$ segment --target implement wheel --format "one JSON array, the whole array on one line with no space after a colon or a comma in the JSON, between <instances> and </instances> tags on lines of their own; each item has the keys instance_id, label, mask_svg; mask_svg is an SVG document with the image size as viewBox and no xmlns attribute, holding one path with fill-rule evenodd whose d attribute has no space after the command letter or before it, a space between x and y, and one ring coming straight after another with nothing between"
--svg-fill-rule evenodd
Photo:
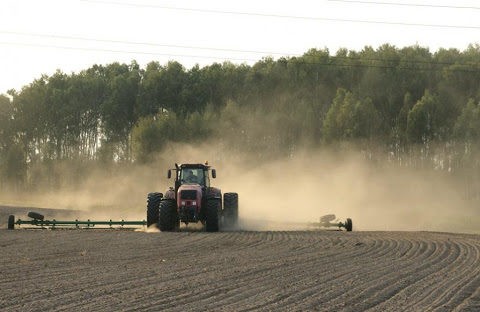
<instances>
[{"instance_id":1,"label":"implement wheel","mask_svg":"<svg viewBox=\"0 0 480 312\"><path fill-rule=\"evenodd\" d=\"M30 212L26 215L29 217L37 220L44 220L44 215L41 214L36 212Z\"/></svg>"},{"instance_id":2,"label":"implement wheel","mask_svg":"<svg viewBox=\"0 0 480 312\"><path fill-rule=\"evenodd\" d=\"M13 230L14 228L15 223L15 219L14 215L9 215L8 220L8 227L6 227L10 230Z\"/></svg>"},{"instance_id":3,"label":"implement wheel","mask_svg":"<svg viewBox=\"0 0 480 312\"><path fill-rule=\"evenodd\" d=\"M345 223L345 227L346 231L352 231L353 227L352 219L348 218L347 218Z\"/></svg>"}]
</instances>

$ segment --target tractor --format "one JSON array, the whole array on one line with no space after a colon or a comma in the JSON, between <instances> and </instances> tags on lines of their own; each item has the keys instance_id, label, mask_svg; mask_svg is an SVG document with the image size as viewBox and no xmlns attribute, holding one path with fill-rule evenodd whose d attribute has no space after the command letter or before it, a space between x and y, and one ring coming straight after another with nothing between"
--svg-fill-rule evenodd
<instances>
[{"instance_id":1,"label":"tractor","mask_svg":"<svg viewBox=\"0 0 480 312\"><path fill-rule=\"evenodd\" d=\"M174 187L169 187L165 194L157 192L148 194L147 199L147 227L156 224L161 231L175 231L179 229L181 223L187 224L200 222L204 225L207 232L216 232L223 228L233 228L237 225L238 219L238 193L223 193L223 202L221 190L210 185L210 173L212 178L216 178L216 170L211 168L207 163L203 164L175 164L175 169L168 169L167 176L169 180L174 174L175 180Z\"/></svg>"}]
</instances>

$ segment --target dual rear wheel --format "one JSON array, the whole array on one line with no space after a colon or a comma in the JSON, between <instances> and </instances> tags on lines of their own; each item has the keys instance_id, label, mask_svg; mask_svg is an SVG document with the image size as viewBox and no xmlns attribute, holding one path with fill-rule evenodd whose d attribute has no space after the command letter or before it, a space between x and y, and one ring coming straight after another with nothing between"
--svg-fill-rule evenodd
<instances>
[{"instance_id":1,"label":"dual rear wheel","mask_svg":"<svg viewBox=\"0 0 480 312\"><path fill-rule=\"evenodd\" d=\"M164 194L156 192L154 193L149 193L147 197L147 227L151 226L152 224L156 224L158 221L159 215L159 211L160 203Z\"/></svg>"},{"instance_id":2,"label":"dual rear wheel","mask_svg":"<svg viewBox=\"0 0 480 312\"><path fill-rule=\"evenodd\" d=\"M221 209L221 204L220 199L211 199L207 201L206 218L206 232L215 232L219 231L220 226L219 226L222 216L223 218L222 228L231 229L236 227L238 223L238 193L225 193L223 199L223 212Z\"/></svg>"},{"instance_id":3,"label":"dual rear wheel","mask_svg":"<svg viewBox=\"0 0 480 312\"><path fill-rule=\"evenodd\" d=\"M237 227L238 223L238 193L225 193L224 196L224 203L223 216L224 226L227 228L233 228Z\"/></svg>"}]
</instances>

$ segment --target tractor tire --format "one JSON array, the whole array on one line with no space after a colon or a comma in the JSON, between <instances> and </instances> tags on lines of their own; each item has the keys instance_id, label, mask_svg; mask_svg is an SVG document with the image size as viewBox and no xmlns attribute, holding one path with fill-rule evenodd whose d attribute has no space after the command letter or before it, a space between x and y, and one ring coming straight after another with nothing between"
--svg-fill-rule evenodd
<instances>
[{"instance_id":1,"label":"tractor tire","mask_svg":"<svg viewBox=\"0 0 480 312\"><path fill-rule=\"evenodd\" d=\"M238 205L238 193L225 193L224 196L224 201L223 203L224 207L223 211L224 221L224 225L227 227L236 227L238 222L238 212L239 214Z\"/></svg>"},{"instance_id":2,"label":"tractor tire","mask_svg":"<svg viewBox=\"0 0 480 312\"><path fill-rule=\"evenodd\" d=\"M348 232L352 231L353 227L352 219L348 218L347 217L345 224L345 228L347 232L348 230Z\"/></svg>"},{"instance_id":3,"label":"tractor tire","mask_svg":"<svg viewBox=\"0 0 480 312\"><path fill-rule=\"evenodd\" d=\"M159 217L159 208L160 202L164 194L160 193L149 193L147 197L147 227L151 226L153 224L157 224Z\"/></svg>"},{"instance_id":4,"label":"tractor tire","mask_svg":"<svg viewBox=\"0 0 480 312\"><path fill-rule=\"evenodd\" d=\"M179 225L177 212L176 201L169 199L165 199L160 202L159 210L159 214L158 227L161 231L172 231L177 230Z\"/></svg>"},{"instance_id":5,"label":"tractor tire","mask_svg":"<svg viewBox=\"0 0 480 312\"><path fill-rule=\"evenodd\" d=\"M36 212L28 212L27 216L34 219L39 220L44 220L44 215L41 214Z\"/></svg>"},{"instance_id":6,"label":"tractor tire","mask_svg":"<svg viewBox=\"0 0 480 312\"><path fill-rule=\"evenodd\" d=\"M206 217L205 224L205 228L207 232L218 232L219 230L219 200L215 199L211 199L207 201Z\"/></svg>"},{"instance_id":7,"label":"tractor tire","mask_svg":"<svg viewBox=\"0 0 480 312\"><path fill-rule=\"evenodd\" d=\"M8 227L6 227L10 230L13 230L14 228L15 223L15 219L14 215L9 215L8 220Z\"/></svg>"}]
</instances>

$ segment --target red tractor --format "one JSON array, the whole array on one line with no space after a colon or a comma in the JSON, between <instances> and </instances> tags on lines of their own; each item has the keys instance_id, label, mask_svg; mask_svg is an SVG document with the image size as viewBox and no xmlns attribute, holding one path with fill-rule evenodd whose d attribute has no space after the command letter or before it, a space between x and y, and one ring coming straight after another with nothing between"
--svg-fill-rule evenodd
<instances>
[{"instance_id":1,"label":"red tractor","mask_svg":"<svg viewBox=\"0 0 480 312\"><path fill-rule=\"evenodd\" d=\"M161 193L149 193L147 201L147 227L156 223L161 231L173 231L178 230L181 222L187 224L200 222L205 225L206 232L217 232L222 227L231 228L236 226L238 219L238 193L225 193L222 200L222 194L220 189L210 186L210 172L213 179L216 178L216 170L211 168L207 163L204 164L175 164L175 169L168 170L168 178L170 179L173 171L175 178L175 183L174 187L170 187L164 195Z\"/></svg>"}]
</instances>

